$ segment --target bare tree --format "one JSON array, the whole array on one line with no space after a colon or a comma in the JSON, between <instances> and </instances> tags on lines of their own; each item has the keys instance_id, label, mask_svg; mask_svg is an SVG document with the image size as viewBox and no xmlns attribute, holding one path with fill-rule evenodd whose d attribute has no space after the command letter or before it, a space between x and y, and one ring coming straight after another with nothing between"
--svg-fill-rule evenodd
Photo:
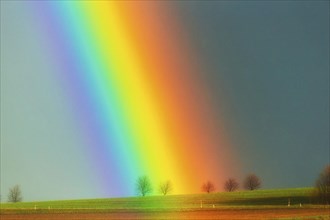
<instances>
[{"instance_id":1,"label":"bare tree","mask_svg":"<svg viewBox=\"0 0 330 220\"><path fill-rule=\"evenodd\" d=\"M261 181L259 177L258 178L255 174L251 174L247 176L244 182L244 188L248 190L252 190L259 189L261 186Z\"/></svg>"},{"instance_id":2,"label":"bare tree","mask_svg":"<svg viewBox=\"0 0 330 220\"><path fill-rule=\"evenodd\" d=\"M163 195L167 195L167 194L172 192L173 191L173 187L171 181L167 180L169 181L164 182L159 185L159 192L163 194Z\"/></svg>"},{"instance_id":3,"label":"bare tree","mask_svg":"<svg viewBox=\"0 0 330 220\"><path fill-rule=\"evenodd\" d=\"M22 195L21 190L19 185L15 185L15 186L9 189L8 200L8 202L14 202L12 203L21 202L22 200Z\"/></svg>"},{"instance_id":4,"label":"bare tree","mask_svg":"<svg viewBox=\"0 0 330 220\"><path fill-rule=\"evenodd\" d=\"M327 165L320 174L316 182L317 198L318 196L319 202L320 202L324 204L329 204L330 202L330 165Z\"/></svg>"},{"instance_id":5,"label":"bare tree","mask_svg":"<svg viewBox=\"0 0 330 220\"><path fill-rule=\"evenodd\" d=\"M235 180L237 179L231 178L230 178L225 182L224 187L225 191L230 192L237 190L239 186L239 183Z\"/></svg>"},{"instance_id":6,"label":"bare tree","mask_svg":"<svg viewBox=\"0 0 330 220\"><path fill-rule=\"evenodd\" d=\"M145 196L145 195L152 192L152 188L151 183L148 177L146 176L142 176L138 178L136 182L136 189L139 195L140 194L141 196Z\"/></svg>"},{"instance_id":7,"label":"bare tree","mask_svg":"<svg viewBox=\"0 0 330 220\"><path fill-rule=\"evenodd\" d=\"M207 193L211 193L211 192L215 191L215 185L210 181L205 182L202 186L202 191Z\"/></svg>"}]
</instances>

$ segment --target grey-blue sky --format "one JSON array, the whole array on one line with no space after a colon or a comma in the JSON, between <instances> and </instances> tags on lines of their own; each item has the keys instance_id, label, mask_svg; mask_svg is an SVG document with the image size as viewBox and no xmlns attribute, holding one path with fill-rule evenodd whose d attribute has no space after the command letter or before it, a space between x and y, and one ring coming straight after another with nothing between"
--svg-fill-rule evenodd
<instances>
[{"instance_id":1,"label":"grey-blue sky","mask_svg":"<svg viewBox=\"0 0 330 220\"><path fill-rule=\"evenodd\" d=\"M329 1L194 1L188 2L184 1L177 3L184 25L189 31L200 57L204 59L205 78L219 112L225 115L226 127L235 147L235 151L240 155L244 173L255 172L263 178L265 187L291 187L313 185L315 178L322 167L329 162Z\"/></svg>"}]
</instances>

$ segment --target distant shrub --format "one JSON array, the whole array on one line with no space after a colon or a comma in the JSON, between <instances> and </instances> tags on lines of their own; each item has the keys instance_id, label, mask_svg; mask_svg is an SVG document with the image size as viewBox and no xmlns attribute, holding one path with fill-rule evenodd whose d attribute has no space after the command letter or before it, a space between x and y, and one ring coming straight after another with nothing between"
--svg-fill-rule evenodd
<instances>
[{"instance_id":1,"label":"distant shrub","mask_svg":"<svg viewBox=\"0 0 330 220\"><path fill-rule=\"evenodd\" d=\"M169 181L164 182L159 185L159 192L164 195L166 195L172 192L173 191L173 187L171 181L167 180Z\"/></svg>"},{"instance_id":2,"label":"distant shrub","mask_svg":"<svg viewBox=\"0 0 330 220\"><path fill-rule=\"evenodd\" d=\"M248 190L255 190L261 188L261 181L259 177L254 174L249 174L245 179L244 184L244 188Z\"/></svg>"},{"instance_id":3,"label":"distant shrub","mask_svg":"<svg viewBox=\"0 0 330 220\"><path fill-rule=\"evenodd\" d=\"M316 181L315 188L316 186L316 195L319 202L323 204L330 204L330 165L327 165L320 174L317 180Z\"/></svg>"},{"instance_id":4,"label":"distant shrub","mask_svg":"<svg viewBox=\"0 0 330 220\"><path fill-rule=\"evenodd\" d=\"M231 178L230 178L225 182L224 187L225 191L230 192L237 190L239 186L239 183L235 180L237 179Z\"/></svg>"},{"instance_id":5,"label":"distant shrub","mask_svg":"<svg viewBox=\"0 0 330 220\"><path fill-rule=\"evenodd\" d=\"M15 185L15 186L9 189L8 200L8 202L14 202L12 203L21 202L23 198L22 199L22 195L21 190L19 185Z\"/></svg>"},{"instance_id":6,"label":"distant shrub","mask_svg":"<svg viewBox=\"0 0 330 220\"><path fill-rule=\"evenodd\" d=\"M142 176L138 178L136 182L136 187L137 193L141 195L142 196L148 195L147 194L152 192L152 186L150 181L148 177L146 176Z\"/></svg>"},{"instance_id":7,"label":"distant shrub","mask_svg":"<svg viewBox=\"0 0 330 220\"><path fill-rule=\"evenodd\" d=\"M205 182L202 186L202 191L207 193L211 193L212 192L216 190L214 189L216 189L214 184L210 181Z\"/></svg>"}]
</instances>

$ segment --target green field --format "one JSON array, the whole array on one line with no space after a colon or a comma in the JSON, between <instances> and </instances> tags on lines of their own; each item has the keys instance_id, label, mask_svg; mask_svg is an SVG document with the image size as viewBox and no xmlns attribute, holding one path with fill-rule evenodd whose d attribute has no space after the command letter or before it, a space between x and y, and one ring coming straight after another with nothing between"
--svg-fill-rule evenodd
<instances>
[{"instance_id":1,"label":"green field","mask_svg":"<svg viewBox=\"0 0 330 220\"><path fill-rule=\"evenodd\" d=\"M211 212L215 210L221 211L225 210L234 212L243 210L251 212L257 210L260 214L262 210L268 210L272 212L280 212L288 210L313 210L320 209L322 214L314 217L317 219L328 219L329 206L312 204L316 200L312 197L313 193L313 188L296 188L294 189L258 190L253 191L231 192L232 193L224 192L205 194L177 195L136 197L99 199L74 200L52 201L35 202L5 203L1 203L1 215L7 217L13 214L27 215L32 214L50 214L63 213L72 214L76 213L80 214L89 213L116 213L117 215L131 213L173 213L196 212L207 211ZM290 199L290 206L287 205Z\"/></svg>"},{"instance_id":2,"label":"green field","mask_svg":"<svg viewBox=\"0 0 330 220\"><path fill-rule=\"evenodd\" d=\"M58 209L62 210L87 209L113 210L126 209L165 209L180 208L187 209L200 208L201 204L204 208L211 207L236 207L245 206L243 207L268 206L287 206L289 199L291 206L309 205L313 202L312 194L313 192L313 188L296 188L294 189L259 190L252 191L232 192L224 192L205 194L176 195L158 196L134 197L98 199L74 200L51 201L35 202L5 203L1 203L1 209Z\"/></svg>"}]
</instances>

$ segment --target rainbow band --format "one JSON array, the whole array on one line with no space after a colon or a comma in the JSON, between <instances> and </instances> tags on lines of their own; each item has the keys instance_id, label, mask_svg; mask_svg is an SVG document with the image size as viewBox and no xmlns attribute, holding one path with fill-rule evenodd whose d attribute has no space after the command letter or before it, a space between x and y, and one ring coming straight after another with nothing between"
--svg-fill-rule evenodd
<instances>
[{"instance_id":1,"label":"rainbow band","mask_svg":"<svg viewBox=\"0 0 330 220\"><path fill-rule=\"evenodd\" d=\"M176 19L171 6L165 2L71 1L51 1L33 3L43 23L43 31L49 40L50 49L57 66L56 70L64 89L69 93L68 99L75 107L77 126L89 148L84 150L89 154L105 195L117 196L134 195L134 182L139 175L148 175L155 185L168 179L173 182L175 193L190 193L199 192L201 183L209 178L220 184L233 171L228 165L233 158L229 150L229 142L218 132L220 124L214 121L212 103L205 98L207 94L199 75L201 70L185 35Z\"/></svg>"}]
</instances>

